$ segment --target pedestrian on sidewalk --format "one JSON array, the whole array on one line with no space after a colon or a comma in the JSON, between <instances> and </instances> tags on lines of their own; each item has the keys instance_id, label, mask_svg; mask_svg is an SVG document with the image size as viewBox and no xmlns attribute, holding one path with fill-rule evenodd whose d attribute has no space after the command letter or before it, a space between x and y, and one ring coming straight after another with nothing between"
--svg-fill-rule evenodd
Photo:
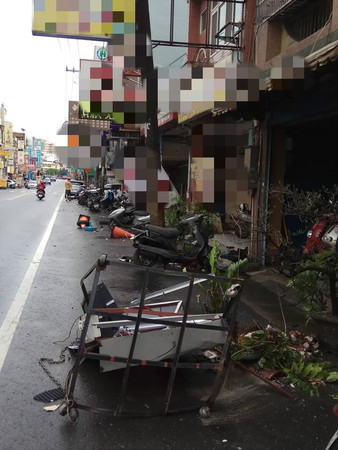
<instances>
[{"instance_id":1,"label":"pedestrian on sidewalk","mask_svg":"<svg viewBox=\"0 0 338 450\"><path fill-rule=\"evenodd\" d=\"M70 178L68 178L65 184L65 197L66 201L68 200L70 201L71 190L72 184L71 186Z\"/></svg>"}]
</instances>

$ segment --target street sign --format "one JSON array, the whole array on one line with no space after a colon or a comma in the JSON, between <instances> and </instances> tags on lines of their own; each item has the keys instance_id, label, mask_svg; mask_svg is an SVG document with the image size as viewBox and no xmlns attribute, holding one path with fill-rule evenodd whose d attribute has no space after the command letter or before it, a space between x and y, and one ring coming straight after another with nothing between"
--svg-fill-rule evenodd
<instances>
[{"instance_id":1,"label":"street sign","mask_svg":"<svg viewBox=\"0 0 338 450\"><path fill-rule=\"evenodd\" d=\"M95 54L97 58L98 59L102 61L106 61L107 59L107 49L103 47L95 47Z\"/></svg>"}]
</instances>

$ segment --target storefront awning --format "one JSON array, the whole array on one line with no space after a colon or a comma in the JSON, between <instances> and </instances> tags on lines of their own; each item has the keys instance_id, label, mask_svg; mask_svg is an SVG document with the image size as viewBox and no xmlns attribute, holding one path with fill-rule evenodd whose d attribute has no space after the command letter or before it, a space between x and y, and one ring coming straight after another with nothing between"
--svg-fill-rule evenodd
<instances>
[{"instance_id":1,"label":"storefront awning","mask_svg":"<svg viewBox=\"0 0 338 450\"><path fill-rule=\"evenodd\" d=\"M328 63L336 61L338 58L338 40L324 47L308 56L305 60L306 67L307 67L314 71L328 64Z\"/></svg>"}]
</instances>

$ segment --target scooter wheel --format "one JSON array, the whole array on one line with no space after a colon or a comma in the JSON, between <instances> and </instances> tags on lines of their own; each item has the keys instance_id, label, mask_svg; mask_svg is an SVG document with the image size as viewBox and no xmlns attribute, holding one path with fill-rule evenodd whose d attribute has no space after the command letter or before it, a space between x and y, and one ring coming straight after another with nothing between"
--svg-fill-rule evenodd
<instances>
[{"instance_id":1,"label":"scooter wheel","mask_svg":"<svg viewBox=\"0 0 338 450\"><path fill-rule=\"evenodd\" d=\"M146 256L148 255L141 254L139 250L137 249L134 254L134 263L137 265L146 266L150 267L154 265L157 259L156 257Z\"/></svg>"}]
</instances>

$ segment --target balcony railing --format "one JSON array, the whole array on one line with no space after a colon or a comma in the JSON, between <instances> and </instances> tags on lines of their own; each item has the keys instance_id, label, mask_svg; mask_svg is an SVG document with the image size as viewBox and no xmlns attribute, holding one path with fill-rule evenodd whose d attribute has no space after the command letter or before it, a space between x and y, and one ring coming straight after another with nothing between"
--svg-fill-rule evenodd
<instances>
[{"instance_id":1,"label":"balcony railing","mask_svg":"<svg viewBox=\"0 0 338 450\"><path fill-rule=\"evenodd\" d=\"M259 24L265 21L276 17L282 15L291 14L298 10L303 6L308 3L309 0L258 0L257 3L256 22Z\"/></svg>"}]
</instances>

